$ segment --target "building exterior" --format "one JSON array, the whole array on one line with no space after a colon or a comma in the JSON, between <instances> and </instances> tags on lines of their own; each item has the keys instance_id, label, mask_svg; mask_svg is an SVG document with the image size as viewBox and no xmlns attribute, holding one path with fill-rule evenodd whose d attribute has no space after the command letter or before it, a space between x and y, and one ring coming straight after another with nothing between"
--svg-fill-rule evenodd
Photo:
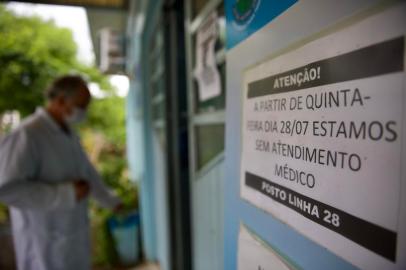
<instances>
[{"instance_id":1,"label":"building exterior","mask_svg":"<svg viewBox=\"0 0 406 270\"><path fill-rule=\"evenodd\" d=\"M142 187L145 250L148 259L159 261L163 269L400 269L405 267L403 228L405 200L400 194L404 193L401 146L404 97L403 93L404 63L405 5L400 1L282 1L193 0L187 1L138 1L132 17L134 30L128 66L133 88L128 101L130 114L129 127L138 125L138 135L130 138L130 153L143 145L143 154L134 166L143 164L139 173ZM374 87L387 79L393 83L392 99L384 101ZM317 124L327 120L350 128L359 135L330 127L330 134L319 132ZM379 149L391 163L379 162L373 148ZM322 153L316 161L299 153ZM305 101L323 96L316 107ZM306 122L313 124L312 133L304 131ZM339 96L348 91L349 105ZM386 125L386 137L386 143L379 130ZM297 147L296 157L287 153ZM371 71L370 66L383 67L379 70ZM366 105L375 96L376 104ZM386 185L379 178L391 179ZM342 163L338 164L337 155L341 155ZM357 95L368 97L357 99Z\"/></svg>"},{"instance_id":2,"label":"building exterior","mask_svg":"<svg viewBox=\"0 0 406 270\"><path fill-rule=\"evenodd\" d=\"M132 176L140 185L143 252L147 260L158 262L162 270L279 269L406 269L406 253L405 116L405 59L406 5L404 1L260 0L139 0L135 1L101 1L40 1L64 4L86 5L95 43L98 31L106 26L126 34L125 74L130 78L130 90L127 101L128 158Z\"/></svg>"}]
</instances>

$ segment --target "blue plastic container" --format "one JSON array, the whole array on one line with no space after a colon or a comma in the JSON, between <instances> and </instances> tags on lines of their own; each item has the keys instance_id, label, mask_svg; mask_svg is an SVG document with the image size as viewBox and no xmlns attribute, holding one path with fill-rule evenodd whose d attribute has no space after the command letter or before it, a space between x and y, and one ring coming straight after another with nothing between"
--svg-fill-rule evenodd
<instances>
[{"instance_id":1,"label":"blue plastic container","mask_svg":"<svg viewBox=\"0 0 406 270\"><path fill-rule=\"evenodd\" d=\"M119 257L120 263L124 265L132 265L137 263L139 259L140 250L139 241L139 236L140 224L139 215L136 211L125 215L115 216L108 219L108 226L111 233L113 237L115 243L115 247Z\"/></svg>"}]
</instances>

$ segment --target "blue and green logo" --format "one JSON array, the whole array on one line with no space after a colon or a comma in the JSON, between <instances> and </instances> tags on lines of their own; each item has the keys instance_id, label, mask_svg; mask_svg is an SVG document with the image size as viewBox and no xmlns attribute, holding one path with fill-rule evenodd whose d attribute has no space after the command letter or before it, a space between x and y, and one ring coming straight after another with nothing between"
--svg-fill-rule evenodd
<instances>
[{"instance_id":1,"label":"blue and green logo","mask_svg":"<svg viewBox=\"0 0 406 270\"><path fill-rule=\"evenodd\" d=\"M233 13L236 24L243 27L247 25L251 22L254 17L257 10L260 4L261 0L237 0L235 4L233 6Z\"/></svg>"},{"instance_id":2,"label":"blue and green logo","mask_svg":"<svg viewBox=\"0 0 406 270\"><path fill-rule=\"evenodd\" d=\"M227 48L229 49L233 47L250 36L282 13L295 3L298 1L296 0L225 0L225 10L227 22L226 21L227 41Z\"/></svg>"}]
</instances>

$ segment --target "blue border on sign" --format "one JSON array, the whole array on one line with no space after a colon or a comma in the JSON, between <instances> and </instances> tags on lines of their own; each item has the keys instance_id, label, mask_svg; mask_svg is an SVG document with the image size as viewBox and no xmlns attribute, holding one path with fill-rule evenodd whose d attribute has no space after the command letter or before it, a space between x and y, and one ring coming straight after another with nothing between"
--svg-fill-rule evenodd
<instances>
[{"instance_id":1,"label":"blue border on sign","mask_svg":"<svg viewBox=\"0 0 406 270\"><path fill-rule=\"evenodd\" d=\"M264 26L297 2L297 0L225 0L227 39L227 50L232 48L247 38L252 34Z\"/></svg>"}]
</instances>

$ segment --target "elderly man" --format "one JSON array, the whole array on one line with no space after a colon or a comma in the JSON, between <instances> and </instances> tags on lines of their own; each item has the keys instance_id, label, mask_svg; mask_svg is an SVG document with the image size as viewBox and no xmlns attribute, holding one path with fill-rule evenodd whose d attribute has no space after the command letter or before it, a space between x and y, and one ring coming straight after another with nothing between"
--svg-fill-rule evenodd
<instances>
[{"instance_id":1,"label":"elderly man","mask_svg":"<svg viewBox=\"0 0 406 270\"><path fill-rule=\"evenodd\" d=\"M19 270L75 270L90 269L90 250L87 194L91 195L103 206L118 210L121 206L120 201L108 191L97 172L89 161L80 144L79 139L71 127L85 118L87 108L91 100L91 96L84 80L78 76L64 76L54 81L47 92L48 103L45 108L40 108L32 115L25 119L19 127L0 141L0 201L10 206L15 248Z\"/></svg>"}]
</instances>

